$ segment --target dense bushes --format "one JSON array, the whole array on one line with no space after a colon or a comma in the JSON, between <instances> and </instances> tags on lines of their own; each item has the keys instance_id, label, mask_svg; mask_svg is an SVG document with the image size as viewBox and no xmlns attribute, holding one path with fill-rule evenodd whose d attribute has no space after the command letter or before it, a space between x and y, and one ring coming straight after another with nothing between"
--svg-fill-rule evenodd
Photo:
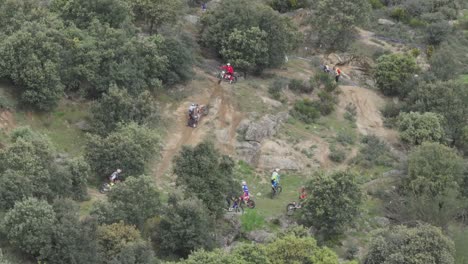
<instances>
[{"instance_id":1,"label":"dense bushes","mask_svg":"<svg viewBox=\"0 0 468 264\"><path fill-rule=\"evenodd\" d=\"M390 151L390 147L383 141L374 135L369 135L363 137L361 141L362 144L358 155L353 159L353 163L357 164L366 168L370 168L374 166L392 166L396 163L397 159Z\"/></svg>"},{"instance_id":2,"label":"dense bushes","mask_svg":"<svg viewBox=\"0 0 468 264\"><path fill-rule=\"evenodd\" d=\"M354 26L365 24L368 20L369 15L371 11L371 7L368 0L357 0L353 1L339 0L322 0L318 2L316 10L316 16L312 21L313 25L318 33L316 45L324 49L339 50L346 50L353 39Z\"/></svg>"},{"instance_id":3,"label":"dense bushes","mask_svg":"<svg viewBox=\"0 0 468 264\"><path fill-rule=\"evenodd\" d=\"M312 85L311 81L307 82L303 80L297 79L291 79L288 85L288 88L292 91L300 93L310 93L312 92L314 88Z\"/></svg>"},{"instance_id":4,"label":"dense bushes","mask_svg":"<svg viewBox=\"0 0 468 264\"><path fill-rule=\"evenodd\" d=\"M304 219L305 223L314 227L321 233L328 236L332 236L343 232L344 228L354 221L352 220L357 216L362 199L362 194L355 180L356 175L349 172L338 171L331 174L320 173L315 175L307 184L307 188L308 194L314 199L304 205Z\"/></svg>"},{"instance_id":5,"label":"dense bushes","mask_svg":"<svg viewBox=\"0 0 468 264\"><path fill-rule=\"evenodd\" d=\"M196 197L201 200L205 204L209 211L219 217L223 214L225 206L225 202L224 198L231 190L235 183L233 181L233 174L234 162L230 157L220 154L211 142L204 142L194 147L184 147L179 154L173 159L174 167L174 172L177 176L177 185L182 186L186 189L186 193L187 197Z\"/></svg>"},{"instance_id":6,"label":"dense bushes","mask_svg":"<svg viewBox=\"0 0 468 264\"><path fill-rule=\"evenodd\" d=\"M307 99L302 99L304 100L299 100L295 102L293 110L291 113L294 117L304 122L309 124L314 122L316 119L320 117L320 113L315 103Z\"/></svg>"},{"instance_id":7,"label":"dense bushes","mask_svg":"<svg viewBox=\"0 0 468 264\"><path fill-rule=\"evenodd\" d=\"M101 179L107 178L110 174L118 168L122 169L124 175L129 176L138 176L144 173L147 162L157 154L158 138L153 131L145 127L139 126L134 123L122 127L104 137L96 135L90 135L85 150L85 156L94 173Z\"/></svg>"},{"instance_id":8,"label":"dense bushes","mask_svg":"<svg viewBox=\"0 0 468 264\"><path fill-rule=\"evenodd\" d=\"M204 46L212 48L224 57L228 55L229 59L247 61L254 66L256 72L261 72L266 66L275 67L281 65L287 52L291 50L295 45L297 38L297 30L288 17L281 16L269 7L257 2L245 0L235 1L229 1L225 0L218 7L202 17L201 41ZM248 43L256 39L260 39L261 46L259 48L247 47L236 47L236 50L241 52L236 54L228 53L226 44L231 42L228 40L244 43ZM244 52L251 54L255 54L256 59L246 58ZM259 54L264 54L264 58L258 57ZM266 44L266 51L262 46ZM226 52L222 53L223 48Z\"/></svg>"},{"instance_id":9,"label":"dense bushes","mask_svg":"<svg viewBox=\"0 0 468 264\"><path fill-rule=\"evenodd\" d=\"M443 233L440 229L429 225L420 225L411 228L404 226L397 226L382 230L375 234L371 242L369 251L366 256L364 264L384 263L393 264L401 263L412 264L432 262L442 264L454 264L454 243L447 237Z\"/></svg>"},{"instance_id":10,"label":"dense bushes","mask_svg":"<svg viewBox=\"0 0 468 264\"><path fill-rule=\"evenodd\" d=\"M443 126L446 134L452 145L459 147L463 145L461 141L463 131L468 125L468 121L466 117L468 114L468 84L454 81L442 82L437 81L432 83L422 83L414 88L414 90L408 95L408 111L429 112L436 113L444 117Z\"/></svg>"},{"instance_id":11,"label":"dense bushes","mask_svg":"<svg viewBox=\"0 0 468 264\"><path fill-rule=\"evenodd\" d=\"M442 121L440 116L436 114L428 112L422 114L415 112L408 113L404 113L400 114L398 122L400 132L400 136L403 141L412 145L418 145L425 141L440 141L443 136L443 129L441 125Z\"/></svg>"},{"instance_id":12,"label":"dense bushes","mask_svg":"<svg viewBox=\"0 0 468 264\"><path fill-rule=\"evenodd\" d=\"M161 86L161 81L169 85L186 80L190 77L193 58L189 47L178 40L170 38L166 40L160 35L146 36L138 35L138 29L131 23L134 18L131 8L141 4L120 0L116 1L100 0L92 4L82 0L66 1L53 1L49 7L30 0L10 1L0 3L0 13L2 17L0 24L4 25L0 31L3 35L0 45L0 54L3 59L0 65L0 77L8 78L21 88L21 99L24 104L48 111L54 108L65 92L80 91L91 97L98 97L114 84L127 88L131 95L136 95L146 90L153 90ZM163 9L158 15L166 15L168 11ZM164 19L174 19L175 15ZM13 12L10 10L22 10Z\"/></svg>"},{"instance_id":13,"label":"dense bushes","mask_svg":"<svg viewBox=\"0 0 468 264\"><path fill-rule=\"evenodd\" d=\"M308 0L271 0L269 4L273 9L278 11L281 13L288 12L297 9L306 7Z\"/></svg>"},{"instance_id":14,"label":"dense bushes","mask_svg":"<svg viewBox=\"0 0 468 264\"><path fill-rule=\"evenodd\" d=\"M102 135L106 135L116 130L118 126L133 122L139 125L153 125L157 118L157 112L155 104L150 93L146 91L134 97L129 95L125 89L119 89L115 86L110 88L108 93L103 95L103 97L93 106L91 111L92 115L92 126L95 133Z\"/></svg>"},{"instance_id":15,"label":"dense bushes","mask_svg":"<svg viewBox=\"0 0 468 264\"><path fill-rule=\"evenodd\" d=\"M409 88L407 84L412 77L418 72L418 67L413 57L402 54L393 54L389 55L384 55L380 57L377 61L377 65L374 72L374 76L377 85L380 89L385 95L405 97L409 93L410 86Z\"/></svg>"},{"instance_id":16,"label":"dense bushes","mask_svg":"<svg viewBox=\"0 0 468 264\"><path fill-rule=\"evenodd\" d=\"M19 128L12 133L11 144L6 148L0 150L0 208L11 208L16 202L29 197L35 197L52 201L56 196L64 197L68 197L80 200L86 198L87 194L86 188L87 178L89 174L89 168L87 164L80 159L69 159L65 158L61 160L57 159L57 153L47 137L34 132L27 128Z\"/></svg>"}]
</instances>

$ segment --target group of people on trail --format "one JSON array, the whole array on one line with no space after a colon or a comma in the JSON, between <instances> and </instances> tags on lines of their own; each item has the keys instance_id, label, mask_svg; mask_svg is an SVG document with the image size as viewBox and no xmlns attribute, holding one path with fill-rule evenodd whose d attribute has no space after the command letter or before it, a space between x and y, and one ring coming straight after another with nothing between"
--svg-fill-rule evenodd
<instances>
[{"instance_id":1,"label":"group of people on trail","mask_svg":"<svg viewBox=\"0 0 468 264\"><path fill-rule=\"evenodd\" d=\"M338 82L341 75L341 71L338 67L334 66L333 68L333 72L335 76L335 81ZM327 65L323 65L323 71L328 74L331 72L330 67Z\"/></svg>"},{"instance_id":2,"label":"group of people on trail","mask_svg":"<svg viewBox=\"0 0 468 264\"><path fill-rule=\"evenodd\" d=\"M245 202L249 201L250 197L249 189L246 181L244 179L241 183L242 187L242 195L239 197L238 195L232 194L228 198L228 200L229 207L232 201L234 206L235 206L239 204L239 203L243 201ZM274 190L278 187L280 180L280 176L279 174L280 170L279 168L275 168L272 173L271 178L271 186ZM307 195L305 187L301 187L300 192L299 199L300 201L304 201L307 197Z\"/></svg>"}]
</instances>

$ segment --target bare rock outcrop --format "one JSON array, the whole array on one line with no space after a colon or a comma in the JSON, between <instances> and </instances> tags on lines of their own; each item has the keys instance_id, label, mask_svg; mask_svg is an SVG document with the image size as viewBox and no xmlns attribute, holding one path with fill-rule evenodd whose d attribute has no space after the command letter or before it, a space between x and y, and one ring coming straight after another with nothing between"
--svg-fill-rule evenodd
<instances>
[{"instance_id":1,"label":"bare rock outcrop","mask_svg":"<svg viewBox=\"0 0 468 264\"><path fill-rule=\"evenodd\" d=\"M241 142L237 142L236 151L240 158L252 166L257 166L260 158L262 142L267 139L275 135L281 125L289 116L287 112L282 112L275 115L268 115L264 116L257 121L244 120L239 124L238 129L238 133L243 136Z\"/></svg>"}]
</instances>

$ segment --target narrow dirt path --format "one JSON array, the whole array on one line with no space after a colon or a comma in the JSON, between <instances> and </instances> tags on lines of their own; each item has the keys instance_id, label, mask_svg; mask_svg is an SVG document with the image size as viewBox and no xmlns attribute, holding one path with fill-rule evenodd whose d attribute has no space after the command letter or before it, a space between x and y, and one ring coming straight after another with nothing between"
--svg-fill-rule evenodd
<instances>
[{"instance_id":1,"label":"narrow dirt path","mask_svg":"<svg viewBox=\"0 0 468 264\"><path fill-rule=\"evenodd\" d=\"M225 83L218 85L216 77L207 76L209 86L204 88L202 92L191 96L182 102L174 112L168 114L173 116L172 120L173 124L169 129L161 157L154 169L153 173L158 184L163 182L162 178L166 176L173 178L171 171L172 160L177 155L184 145L195 145L199 143L209 136L213 136L218 141L217 145L223 153L230 154L234 154L235 150L235 140L237 127L242 119L242 114L236 111L230 101L229 96L226 95L228 89L235 89L235 87ZM192 102L209 106L209 112L207 116L203 117L197 128L192 128L187 126L187 109Z\"/></svg>"},{"instance_id":2,"label":"narrow dirt path","mask_svg":"<svg viewBox=\"0 0 468 264\"><path fill-rule=\"evenodd\" d=\"M383 121L380 110L385 104L385 100L374 91L372 90L354 86L340 86L342 92L339 97L340 100L339 105L339 111L344 113L347 105L351 103L355 106L357 111L356 120L357 129L361 134L366 135L373 134L382 138L391 144L395 144L398 143L398 135L397 131L384 127Z\"/></svg>"}]
</instances>

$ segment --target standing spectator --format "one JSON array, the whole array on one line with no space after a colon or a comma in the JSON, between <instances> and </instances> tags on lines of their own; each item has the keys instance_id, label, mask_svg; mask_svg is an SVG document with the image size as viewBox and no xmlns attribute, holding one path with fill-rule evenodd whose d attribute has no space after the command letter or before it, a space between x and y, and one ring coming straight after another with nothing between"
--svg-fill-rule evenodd
<instances>
[{"instance_id":1,"label":"standing spectator","mask_svg":"<svg viewBox=\"0 0 468 264\"><path fill-rule=\"evenodd\" d=\"M335 78L336 82L338 82L341 75L341 70L337 67L333 67L333 69L335 73Z\"/></svg>"},{"instance_id":2,"label":"standing spectator","mask_svg":"<svg viewBox=\"0 0 468 264\"><path fill-rule=\"evenodd\" d=\"M203 1L201 7L202 8L202 12L205 12L207 8L206 5L205 1L204 3Z\"/></svg>"}]
</instances>

